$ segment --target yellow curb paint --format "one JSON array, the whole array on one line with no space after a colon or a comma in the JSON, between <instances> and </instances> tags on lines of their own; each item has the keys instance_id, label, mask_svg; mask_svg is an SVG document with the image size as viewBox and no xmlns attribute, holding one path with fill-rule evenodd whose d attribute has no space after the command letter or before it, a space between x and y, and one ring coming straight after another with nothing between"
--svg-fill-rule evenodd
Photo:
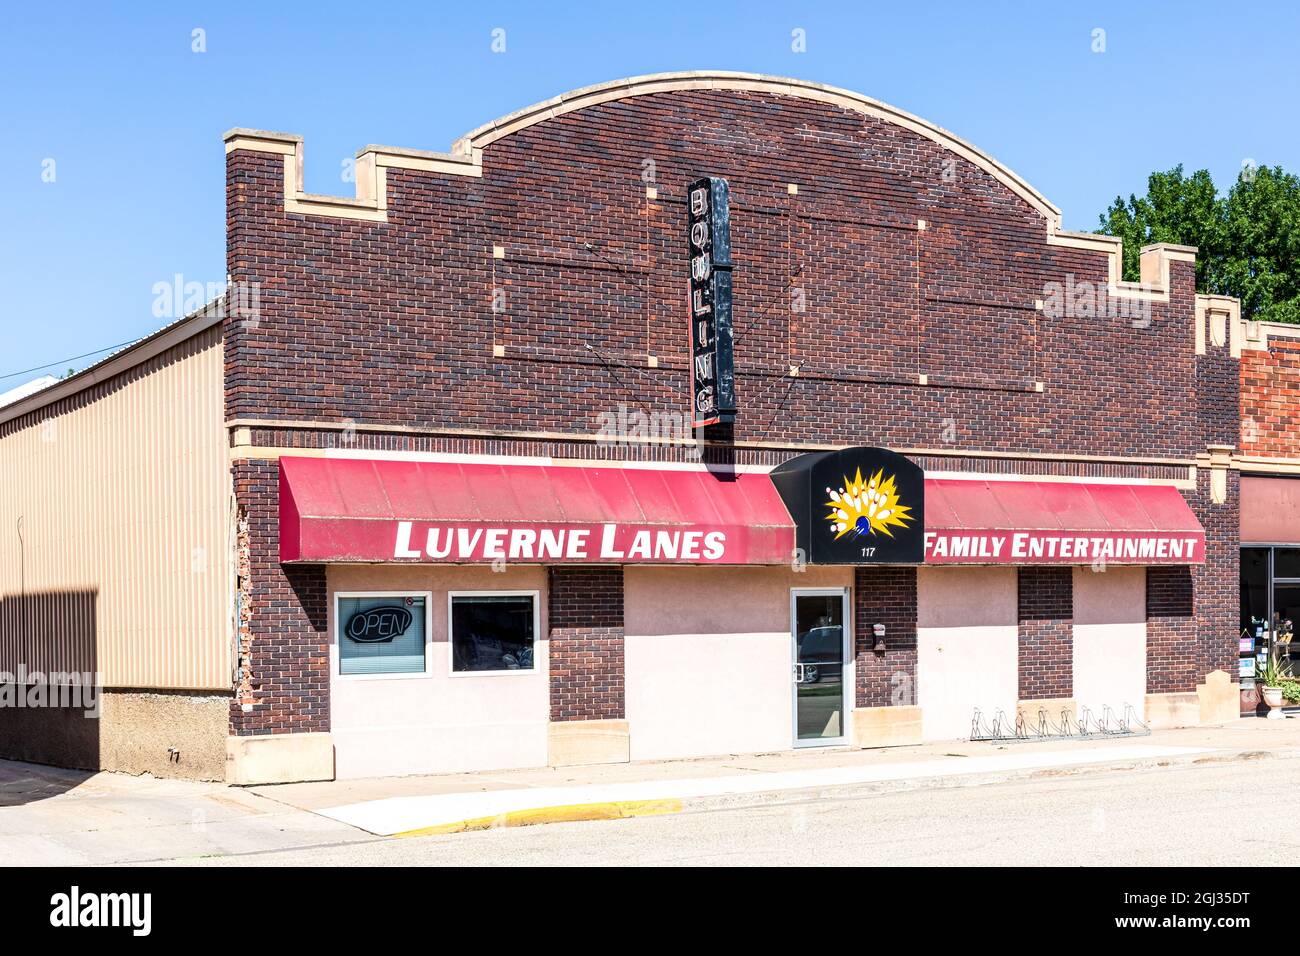
<instances>
[{"instance_id":1,"label":"yellow curb paint","mask_svg":"<svg viewBox=\"0 0 1300 956\"><path fill-rule=\"evenodd\" d=\"M503 827L514 827L548 823L605 820L679 813L682 809L682 802L678 799L622 801L547 807L508 812L494 816L476 818L395 833L396 838L418 837Z\"/></svg>"}]
</instances>

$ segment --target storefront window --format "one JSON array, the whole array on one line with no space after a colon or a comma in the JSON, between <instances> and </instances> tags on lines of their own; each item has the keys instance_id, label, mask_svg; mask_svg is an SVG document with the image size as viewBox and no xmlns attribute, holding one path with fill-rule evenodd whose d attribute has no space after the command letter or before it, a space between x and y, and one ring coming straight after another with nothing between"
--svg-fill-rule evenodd
<instances>
[{"instance_id":1,"label":"storefront window","mask_svg":"<svg viewBox=\"0 0 1300 956\"><path fill-rule=\"evenodd\" d=\"M1239 665L1243 686L1253 686L1253 678L1258 667L1267 661L1270 654L1275 654L1284 664L1292 659L1292 642L1296 627L1300 620L1300 549L1291 547L1248 547L1241 550L1241 621Z\"/></svg>"},{"instance_id":2,"label":"storefront window","mask_svg":"<svg viewBox=\"0 0 1300 956\"><path fill-rule=\"evenodd\" d=\"M1270 548L1244 548L1241 552L1240 572L1241 626L1243 639L1247 637L1254 638L1261 636L1260 632L1266 628L1269 618Z\"/></svg>"},{"instance_id":3,"label":"storefront window","mask_svg":"<svg viewBox=\"0 0 1300 956\"><path fill-rule=\"evenodd\" d=\"M534 668L534 651L537 611L537 594L530 592L509 594L451 594L451 635L453 672L486 672L529 671Z\"/></svg>"},{"instance_id":4,"label":"storefront window","mask_svg":"<svg viewBox=\"0 0 1300 956\"><path fill-rule=\"evenodd\" d=\"M426 667L427 597L416 595L338 595L336 619L340 675L424 674Z\"/></svg>"},{"instance_id":5,"label":"storefront window","mask_svg":"<svg viewBox=\"0 0 1300 956\"><path fill-rule=\"evenodd\" d=\"M1278 656L1284 661L1290 660L1292 639L1295 631L1295 622L1300 620L1300 582L1293 583L1276 583L1274 589L1272 637L1275 643Z\"/></svg>"}]
</instances>

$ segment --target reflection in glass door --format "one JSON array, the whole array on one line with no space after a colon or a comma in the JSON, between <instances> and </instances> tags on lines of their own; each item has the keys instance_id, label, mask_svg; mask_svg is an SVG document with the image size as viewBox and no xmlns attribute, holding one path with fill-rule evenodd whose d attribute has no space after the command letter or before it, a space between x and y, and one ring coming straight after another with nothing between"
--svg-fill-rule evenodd
<instances>
[{"instance_id":1,"label":"reflection in glass door","mask_svg":"<svg viewBox=\"0 0 1300 956\"><path fill-rule=\"evenodd\" d=\"M792 592L792 624L795 746L841 743L846 737L845 662L848 658L847 609L847 591L843 589L797 590Z\"/></svg>"}]
</instances>

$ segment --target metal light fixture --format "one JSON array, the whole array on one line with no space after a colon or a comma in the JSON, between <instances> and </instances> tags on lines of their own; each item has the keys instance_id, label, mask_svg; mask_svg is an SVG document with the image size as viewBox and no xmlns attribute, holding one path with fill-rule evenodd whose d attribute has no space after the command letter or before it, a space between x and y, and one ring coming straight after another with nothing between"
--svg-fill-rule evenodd
<instances>
[{"instance_id":1,"label":"metal light fixture","mask_svg":"<svg viewBox=\"0 0 1300 956\"><path fill-rule=\"evenodd\" d=\"M872 628L874 636L874 645L873 650L878 653L884 653L886 649L885 639L886 627L883 623L875 623Z\"/></svg>"}]
</instances>

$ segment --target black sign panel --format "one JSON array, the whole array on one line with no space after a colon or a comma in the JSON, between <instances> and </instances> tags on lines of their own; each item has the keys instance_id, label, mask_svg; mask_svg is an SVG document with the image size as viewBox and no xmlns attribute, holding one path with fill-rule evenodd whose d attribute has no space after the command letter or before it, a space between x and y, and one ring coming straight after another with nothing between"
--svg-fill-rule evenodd
<instances>
[{"instance_id":1,"label":"black sign panel","mask_svg":"<svg viewBox=\"0 0 1300 956\"><path fill-rule=\"evenodd\" d=\"M796 542L809 564L921 564L924 559L924 479L922 469L908 458L883 448L856 447L830 452L806 454L783 463L771 472L771 478L796 523Z\"/></svg>"},{"instance_id":2,"label":"black sign panel","mask_svg":"<svg viewBox=\"0 0 1300 956\"><path fill-rule=\"evenodd\" d=\"M734 421L736 412L732 327L732 266L729 221L729 193L726 179L705 177L692 183L688 190L688 236L690 260L689 305L691 328L691 394L694 426Z\"/></svg>"},{"instance_id":3,"label":"black sign panel","mask_svg":"<svg viewBox=\"0 0 1300 956\"><path fill-rule=\"evenodd\" d=\"M399 606L387 606L358 611L351 616L347 623L346 634L354 641L361 643L381 643L391 641L405 633L413 623L413 615L409 609Z\"/></svg>"}]
</instances>

